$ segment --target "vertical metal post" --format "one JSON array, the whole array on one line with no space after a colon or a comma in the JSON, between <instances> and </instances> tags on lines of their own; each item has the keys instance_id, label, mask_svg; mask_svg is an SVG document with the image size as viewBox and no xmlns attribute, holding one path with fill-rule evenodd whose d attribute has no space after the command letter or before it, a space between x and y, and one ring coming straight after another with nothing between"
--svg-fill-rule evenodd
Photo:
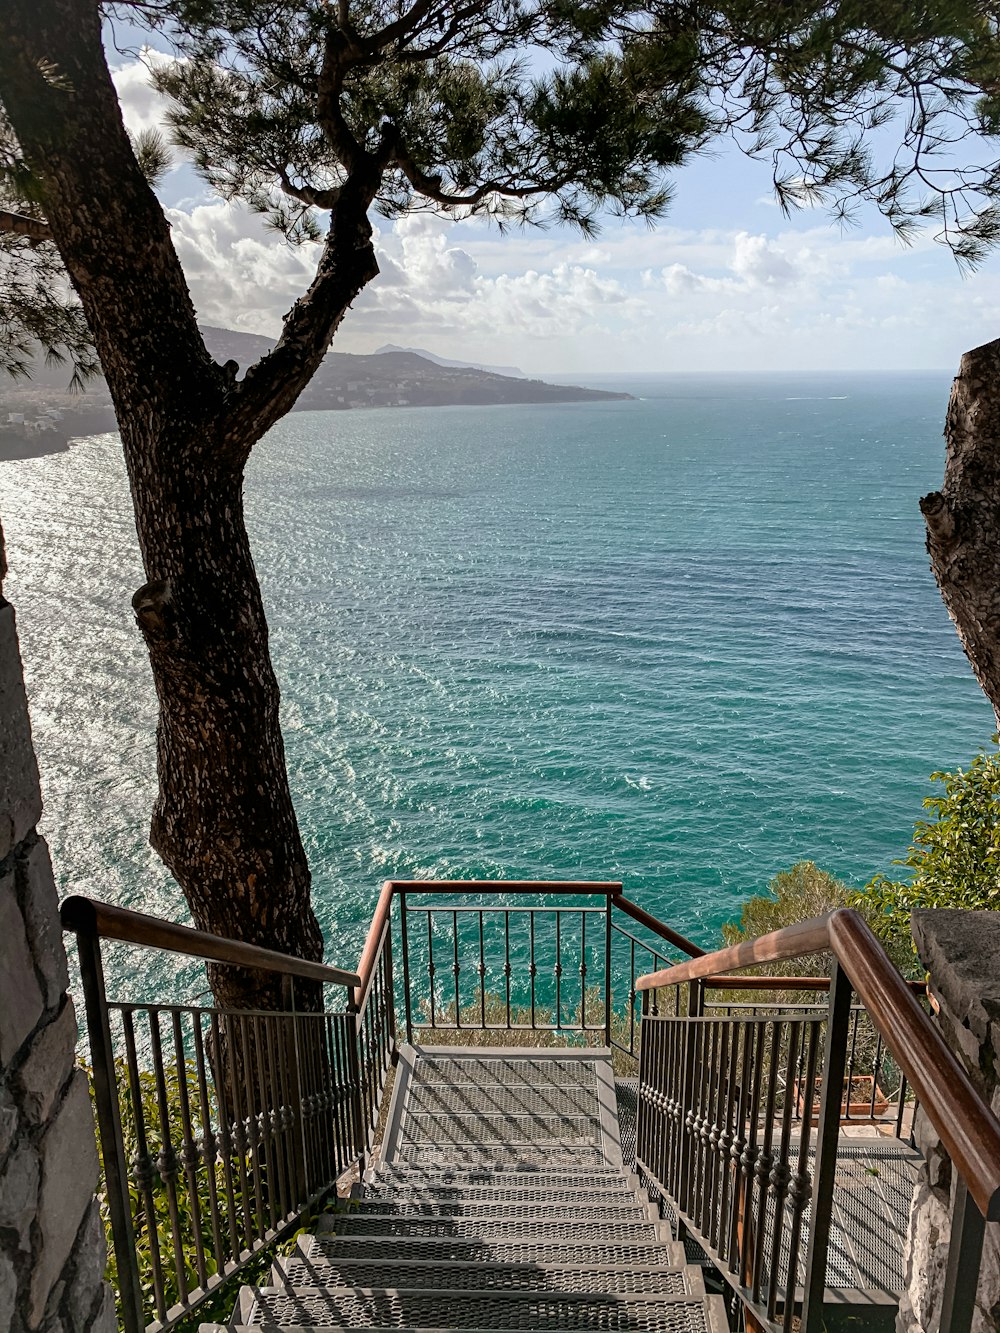
<instances>
[{"instance_id":1,"label":"vertical metal post","mask_svg":"<svg viewBox=\"0 0 1000 1333\"><path fill-rule=\"evenodd\" d=\"M129 1185L115 1075L115 1059L108 1015L100 942L96 931L76 931L93 1071L93 1083L110 1220L117 1267L119 1310L125 1333L142 1333L145 1324L142 1295L129 1193Z\"/></svg>"},{"instance_id":2,"label":"vertical metal post","mask_svg":"<svg viewBox=\"0 0 1000 1333\"><path fill-rule=\"evenodd\" d=\"M293 1109L296 1120L295 1129L291 1135L292 1165L295 1184L295 1204L301 1204L309 1195L309 1181L307 1175L306 1127L304 1110L305 1094L301 1079L298 1028L295 1006L295 978L287 974L282 977L282 1002L289 1016L285 1046L291 1096L294 1098Z\"/></svg>"},{"instance_id":3,"label":"vertical metal post","mask_svg":"<svg viewBox=\"0 0 1000 1333\"><path fill-rule=\"evenodd\" d=\"M365 1120L360 1049L359 1013L354 1003L354 991L349 986L347 1011L343 1017L347 1051L352 1110L355 1128L355 1147L359 1164L359 1172L363 1177L368 1145L367 1127Z\"/></svg>"},{"instance_id":4,"label":"vertical metal post","mask_svg":"<svg viewBox=\"0 0 1000 1333\"><path fill-rule=\"evenodd\" d=\"M851 1017L852 984L839 962L835 959L831 973L821 1101L817 1130L815 1168L811 1207L810 1234L805 1273L801 1333L821 1333L824 1328L824 1300L841 1109L847 1053L848 1030ZM806 1088L806 1096L812 1096L812 1090Z\"/></svg>"},{"instance_id":5,"label":"vertical metal post","mask_svg":"<svg viewBox=\"0 0 1000 1333\"><path fill-rule=\"evenodd\" d=\"M969 1333L975 1311L985 1229L985 1220L969 1193L965 1180L956 1171L957 1181L952 1216L952 1224L940 1322L941 1333Z\"/></svg>"},{"instance_id":6,"label":"vertical metal post","mask_svg":"<svg viewBox=\"0 0 1000 1333\"><path fill-rule=\"evenodd\" d=\"M689 1188L691 1183L695 1142L694 1129L695 1111L694 1100L700 1050L701 1025L690 1020L700 1017L702 1012L702 987L696 979L690 983L688 989L688 1021L684 1026L684 1063L682 1079L682 1093L678 1132L680 1140L680 1163L681 1169L677 1199L682 1209L690 1210Z\"/></svg>"},{"instance_id":7,"label":"vertical metal post","mask_svg":"<svg viewBox=\"0 0 1000 1333\"><path fill-rule=\"evenodd\" d=\"M404 890L399 892L400 905L401 943L403 959L403 973L406 1039L408 1044L412 1044L412 1022L410 981L406 894Z\"/></svg>"},{"instance_id":8,"label":"vertical metal post","mask_svg":"<svg viewBox=\"0 0 1000 1333\"><path fill-rule=\"evenodd\" d=\"M612 960L612 909L613 899L610 891L606 896L605 929L605 1044L610 1049L612 1042L612 982L611 978Z\"/></svg>"},{"instance_id":9,"label":"vertical metal post","mask_svg":"<svg viewBox=\"0 0 1000 1333\"><path fill-rule=\"evenodd\" d=\"M383 1004L387 1006L388 1032L390 1044L390 1057L395 1064L398 1046L397 1039L392 948L392 927L390 914L386 922L383 948L384 952L384 987Z\"/></svg>"}]
</instances>

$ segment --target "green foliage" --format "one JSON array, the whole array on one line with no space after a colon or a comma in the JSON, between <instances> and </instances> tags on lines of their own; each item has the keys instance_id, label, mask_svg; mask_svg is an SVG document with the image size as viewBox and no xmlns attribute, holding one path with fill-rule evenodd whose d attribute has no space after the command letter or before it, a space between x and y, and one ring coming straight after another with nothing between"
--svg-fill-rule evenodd
<instances>
[{"instance_id":1,"label":"green foliage","mask_svg":"<svg viewBox=\"0 0 1000 1333\"><path fill-rule=\"evenodd\" d=\"M198 1166L193 1191L182 1169L176 1179L173 1199L156 1166L166 1139L177 1153L184 1141L181 1078L175 1065L164 1068L166 1135L163 1126L155 1076L150 1071L139 1071L139 1119L128 1089L128 1069L124 1059L115 1062L125 1158L130 1167L129 1195L144 1306L150 1321L155 1311L153 1275L156 1248L168 1306L179 1299L181 1265L188 1291L200 1286L195 1238L200 1236L208 1280L219 1274L211 1223L211 1169L222 1222L223 1244L228 1237L226 1206L226 1170L220 1154L213 1167ZM202 1321L228 1319L234 1300L231 1287L227 1286L178 1326L179 1333L194 1333ZM103 1174L99 1198L108 1249L107 1278L113 1290L118 1290L118 1272ZM140 1127L146 1138L145 1156L151 1165L149 1184L155 1226L150 1227L144 1195L136 1181L134 1168L140 1159ZM243 1281L263 1280L272 1260L270 1249L256 1257L243 1271ZM232 1154L229 1164L236 1213L240 1215L244 1205L239 1157ZM197 1087L197 1071L192 1063L182 1069L192 1101ZM248 1186L246 1205L252 1213L254 1202ZM175 1207L179 1226L174 1230L170 1208ZM249 1157L241 1165L249 1171ZM231 1256L221 1255L223 1264Z\"/></svg>"},{"instance_id":2,"label":"green foliage","mask_svg":"<svg viewBox=\"0 0 1000 1333\"><path fill-rule=\"evenodd\" d=\"M851 903L863 908L875 933L896 951L906 948L912 954L910 939L910 912L916 908L954 908L968 910L1000 910L1000 752L982 750L965 770L932 773L931 780L941 785L944 793L926 798L922 804L932 817L916 821L913 841L906 856L893 863L910 869L911 878L898 882L878 873Z\"/></svg>"},{"instance_id":3,"label":"green foliage","mask_svg":"<svg viewBox=\"0 0 1000 1333\"><path fill-rule=\"evenodd\" d=\"M739 921L724 924L722 928L723 941L728 945L736 944L827 913L841 907L852 907L861 912L875 930L876 908L867 898L811 861L802 861L773 877L767 894L752 897L743 904ZM807 975L828 975L830 963L829 953L820 953L747 970L774 976ZM882 935L883 942L896 966L906 975L913 975L915 966L912 950L907 943Z\"/></svg>"}]
</instances>

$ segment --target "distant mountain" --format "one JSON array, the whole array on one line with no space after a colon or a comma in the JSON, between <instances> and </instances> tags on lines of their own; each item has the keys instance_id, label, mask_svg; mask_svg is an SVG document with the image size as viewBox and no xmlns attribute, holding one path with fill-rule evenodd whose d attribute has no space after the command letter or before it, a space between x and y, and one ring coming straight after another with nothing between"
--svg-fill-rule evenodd
<instances>
[{"instance_id":1,"label":"distant mountain","mask_svg":"<svg viewBox=\"0 0 1000 1333\"><path fill-rule=\"evenodd\" d=\"M389 343L376 349L375 355L397 352L410 352L420 356L442 367L471 369L512 378L528 378L520 368L512 366L497 366L444 358L422 348L404 347Z\"/></svg>"},{"instance_id":2,"label":"distant mountain","mask_svg":"<svg viewBox=\"0 0 1000 1333\"><path fill-rule=\"evenodd\" d=\"M549 403L629 399L630 395L543 382L468 366L441 362L411 350L383 348L378 354L362 355L328 352L320 368L295 405L295 410L345 410L372 407L399 407ZM45 366L40 358L29 381L0 380L0 434L18 437L39 427L41 415L54 409L58 414L58 434L64 438L115 428L109 391L103 378L90 383L83 394L68 393L69 370ZM207 326L201 328L209 351L219 363L236 362L241 373L272 349L275 341L264 336ZM24 418L26 424L8 421L8 414ZM54 433L46 430L46 442Z\"/></svg>"}]
</instances>

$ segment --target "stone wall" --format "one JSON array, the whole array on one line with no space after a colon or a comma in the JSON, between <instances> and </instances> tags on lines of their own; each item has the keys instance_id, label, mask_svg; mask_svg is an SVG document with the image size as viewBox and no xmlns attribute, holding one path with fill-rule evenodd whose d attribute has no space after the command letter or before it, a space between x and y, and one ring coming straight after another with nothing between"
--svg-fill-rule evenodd
<instances>
[{"instance_id":1,"label":"stone wall","mask_svg":"<svg viewBox=\"0 0 1000 1333\"><path fill-rule=\"evenodd\" d=\"M913 912L913 934L920 957L929 974L932 993L939 1007L937 1021L941 1034L994 1112L1000 1117L1000 913L937 910ZM905 1257L906 1284L897 1322L898 1333L939 1333L945 1267L948 1255L955 1184L951 1163L927 1117L918 1111L915 1124L916 1142L925 1160L920 1170L912 1207ZM996 1333L1000 1328L1000 1223L987 1224L973 1333Z\"/></svg>"},{"instance_id":2,"label":"stone wall","mask_svg":"<svg viewBox=\"0 0 1000 1333\"><path fill-rule=\"evenodd\" d=\"M4 549L0 530L0 1333L113 1333L116 1323L111 1292L104 1282L105 1244L94 1192L98 1181L98 1156L86 1075L74 1067L77 1027L71 998L54 881L47 847L34 830L42 809L37 767L32 747L13 608L3 597Z\"/></svg>"}]
</instances>

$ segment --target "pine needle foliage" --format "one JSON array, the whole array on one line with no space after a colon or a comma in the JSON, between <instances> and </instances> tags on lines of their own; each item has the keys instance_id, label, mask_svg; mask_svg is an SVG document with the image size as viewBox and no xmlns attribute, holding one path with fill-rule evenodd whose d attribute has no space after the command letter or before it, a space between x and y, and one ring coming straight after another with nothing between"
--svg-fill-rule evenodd
<instances>
[{"instance_id":1,"label":"pine needle foliage","mask_svg":"<svg viewBox=\"0 0 1000 1333\"><path fill-rule=\"evenodd\" d=\"M855 221L863 205L877 207L903 242L931 226L962 266L977 265L1000 239L1000 34L995 7L980 0L796 0L763 6L756 0L659 0L641 6L621 0L268 0L132 0L107 6L107 15L155 32L172 46L176 59L156 63L150 77L170 100L169 135L214 190L261 213L274 230L291 243L323 242L343 193L360 180L373 208L389 219L419 209L461 218L483 214L499 226L570 224L591 235L606 214L657 219L669 205L671 171L727 138L770 165L777 198L785 212L822 205L843 222ZM23 374L32 343L88 372L85 332L51 246L14 235L0 221L0 365ZM44 221L44 209L8 132L0 128L0 209ZM135 148L153 176L166 165L165 146L148 142Z\"/></svg>"}]
</instances>

